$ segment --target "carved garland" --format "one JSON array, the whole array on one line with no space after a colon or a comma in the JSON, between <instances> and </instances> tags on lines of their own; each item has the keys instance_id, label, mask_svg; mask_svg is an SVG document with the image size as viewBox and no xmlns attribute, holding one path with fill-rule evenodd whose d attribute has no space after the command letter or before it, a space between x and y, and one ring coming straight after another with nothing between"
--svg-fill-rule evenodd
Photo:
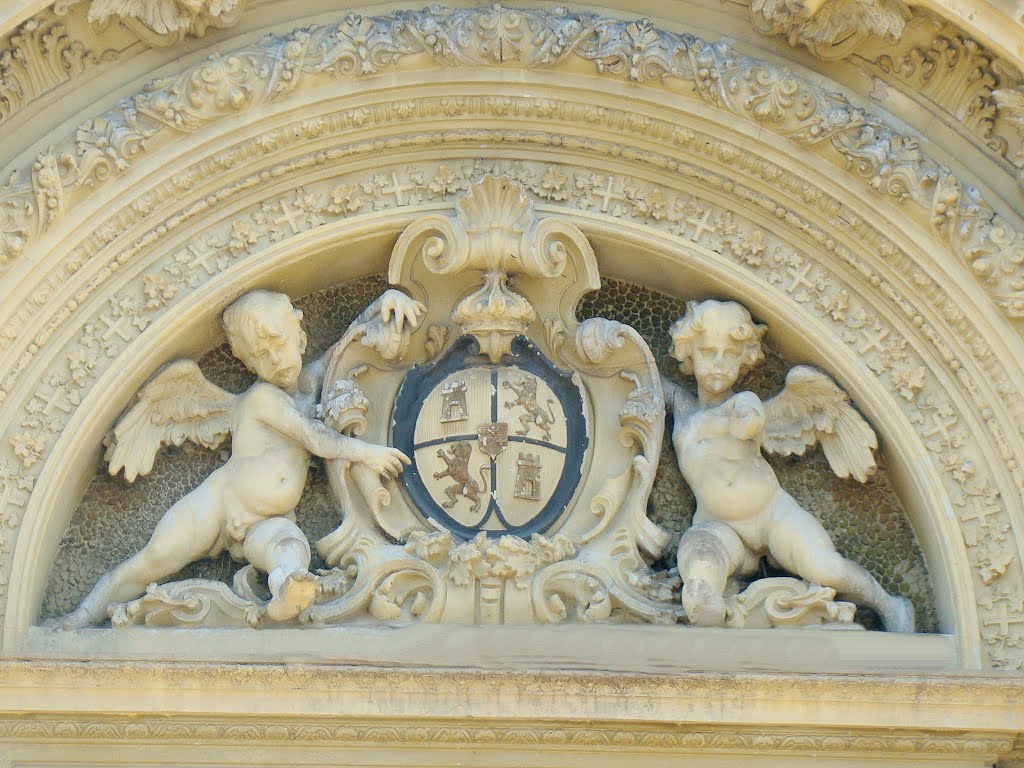
<instances>
[{"instance_id":1,"label":"carved garland","mask_svg":"<svg viewBox=\"0 0 1024 768\"><path fill-rule=\"evenodd\" d=\"M649 21L625 22L593 14L560 11L516 10L497 7L453 10L438 8L377 17L350 15L337 24L269 37L228 54L216 55L176 76L158 80L114 110L86 122L52 151L45 153L13 183L0 190L0 263L17 258L32 238L50 228L90 188L128 169L146 149L169 140L180 131L192 132L215 120L277 100L330 77L372 75L412 54L428 54L441 66L497 66L512 63L525 68L555 67L572 56L594 63L598 71L640 82L673 79L690 83L698 99L761 125L798 143L821 151L895 200L913 202L922 220L930 220L933 233L971 268L1009 318L1024 318L1024 239L1006 214L997 212L975 189L925 153L916 137L892 129L884 120L788 70L743 55L725 42L712 44L689 34L674 34L655 28Z\"/></svg>"},{"instance_id":2,"label":"carved garland","mask_svg":"<svg viewBox=\"0 0 1024 768\"><path fill-rule=\"evenodd\" d=\"M188 248L179 251L159 269L146 273L140 286L114 297L86 328L68 354L69 373L49 376L30 403L20 432L10 435L9 440L22 466L4 465L6 497L4 524L17 526L14 508L24 504L31 486L30 471L40 462L48 446L48 436L58 433L98 372L104 357L113 357L171 303L238 259L272 242L340 218L383 207L413 204L425 199L448 199L486 171L497 170L512 174L529 187L541 202L594 210L647 223L738 261L800 302L833 321L839 338L867 357L873 370L905 401L905 409L947 475L965 525L965 534L980 580L984 585L982 623L994 662L1006 665L1020 664L1015 651L1023 639L1013 629L1021 614L1015 591L1000 584L1016 556L1012 543L1007 541L1008 519L997 493L962 450L968 436L958 425L953 409L904 341L849 288L807 257L732 212L709 206L705 201L621 176L596 174L560 166L479 162L388 170L318 187L309 186L263 203Z\"/></svg>"}]
</instances>

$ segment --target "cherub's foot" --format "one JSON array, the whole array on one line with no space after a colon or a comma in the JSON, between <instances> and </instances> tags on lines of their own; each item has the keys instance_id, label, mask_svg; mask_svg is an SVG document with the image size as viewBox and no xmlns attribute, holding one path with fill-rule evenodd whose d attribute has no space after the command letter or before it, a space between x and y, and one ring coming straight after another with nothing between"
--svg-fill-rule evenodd
<instances>
[{"instance_id":1,"label":"cherub's foot","mask_svg":"<svg viewBox=\"0 0 1024 768\"><path fill-rule=\"evenodd\" d=\"M726 605L722 596L714 591L708 583L700 580L692 580L684 584L682 595L682 602L688 619L691 625L716 627L725 625L727 615Z\"/></svg>"},{"instance_id":2,"label":"cherub's foot","mask_svg":"<svg viewBox=\"0 0 1024 768\"><path fill-rule=\"evenodd\" d=\"M289 575L282 584L278 592L272 599L267 607L267 614L273 621L283 621L293 618L312 605L320 589L317 578L307 571L296 571Z\"/></svg>"},{"instance_id":3,"label":"cherub's foot","mask_svg":"<svg viewBox=\"0 0 1024 768\"><path fill-rule=\"evenodd\" d=\"M890 598L882 617L886 631L893 632L913 633L915 629L915 614L912 602L905 597L894 596Z\"/></svg>"},{"instance_id":4,"label":"cherub's foot","mask_svg":"<svg viewBox=\"0 0 1024 768\"><path fill-rule=\"evenodd\" d=\"M50 619L45 622L44 626L69 631L85 628L93 625L95 623L89 613L80 608L62 617Z\"/></svg>"}]
</instances>

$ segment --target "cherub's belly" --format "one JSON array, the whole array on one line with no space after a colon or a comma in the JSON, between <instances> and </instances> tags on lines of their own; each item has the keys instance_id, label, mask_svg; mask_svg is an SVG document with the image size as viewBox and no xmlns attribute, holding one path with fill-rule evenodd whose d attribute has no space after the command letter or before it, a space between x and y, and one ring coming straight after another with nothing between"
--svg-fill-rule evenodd
<instances>
[{"instance_id":1,"label":"cherub's belly","mask_svg":"<svg viewBox=\"0 0 1024 768\"><path fill-rule=\"evenodd\" d=\"M725 520L744 520L752 518L765 510L775 494L778 487L774 471L760 456L726 457L706 454L686 463L684 475L694 493L700 511L703 516Z\"/></svg>"},{"instance_id":2,"label":"cherub's belly","mask_svg":"<svg viewBox=\"0 0 1024 768\"><path fill-rule=\"evenodd\" d=\"M307 479L308 464L305 458L300 463L289 456L263 456L251 458L231 458L233 479L232 488L242 516L250 515L257 518L284 514L292 510L300 500Z\"/></svg>"}]
</instances>

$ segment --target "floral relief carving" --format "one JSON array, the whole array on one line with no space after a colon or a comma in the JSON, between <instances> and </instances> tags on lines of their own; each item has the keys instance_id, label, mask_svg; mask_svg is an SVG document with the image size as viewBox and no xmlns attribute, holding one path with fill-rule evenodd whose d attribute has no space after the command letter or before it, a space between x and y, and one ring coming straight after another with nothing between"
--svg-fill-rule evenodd
<instances>
[{"instance_id":1,"label":"floral relief carving","mask_svg":"<svg viewBox=\"0 0 1024 768\"><path fill-rule=\"evenodd\" d=\"M332 76L361 76L396 64L407 55L426 53L443 65L553 67L571 56L592 62L598 71L638 81L673 78L691 83L701 100L754 121L794 141L832 154L835 161L853 169L875 188L896 199L915 203L926 217L932 217L934 193L953 173L926 155L914 136L902 134L880 118L850 104L846 99L786 69L745 56L725 42L711 44L692 35L666 32L646 21L626 22L587 13L494 7L453 10L437 7L376 17L349 15L335 25L266 38L229 54L218 54L176 76L156 80L116 109L81 125L71 147L57 147L36 163L47 172L48 200L56 201L56 213L38 211L33 182L15 180L0 191L0 258L15 259L35 232L50 225L91 186L125 170L160 134L196 130L219 118L288 96L320 73ZM943 216L978 219L947 243L963 262L971 264L983 253L1015 240L1019 234L986 202L961 197L955 205L945 204ZM1010 318L1024 318L1024 268L1008 259L1008 270L992 270L981 276L996 302ZM838 10L847 0L830 0L811 9L819 20ZM463 98L451 98L451 114L461 114ZM967 107L970 114L988 114L987 106ZM987 88L988 78L983 74L972 88ZM907 71L907 65L892 59L893 71ZM362 119L355 109L348 117L355 125ZM881 9L878 0L863 7Z\"/></svg>"}]
</instances>

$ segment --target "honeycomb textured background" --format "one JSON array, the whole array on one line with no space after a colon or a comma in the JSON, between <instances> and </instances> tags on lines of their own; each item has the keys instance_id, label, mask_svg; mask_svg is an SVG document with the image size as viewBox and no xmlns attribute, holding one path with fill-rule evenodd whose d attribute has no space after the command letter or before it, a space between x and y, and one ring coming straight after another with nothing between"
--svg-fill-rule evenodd
<instances>
[{"instance_id":1,"label":"honeycomb textured background","mask_svg":"<svg viewBox=\"0 0 1024 768\"><path fill-rule=\"evenodd\" d=\"M102 573L143 546L164 511L225 461L228 453L188 445L162 452L152 473L131 484L108 475L101 464L65 532L47 588L42 611L43 618L60 615L73 609ZM918 631L937 632L934 602L921 551L884 466L864 485L834 477L819 449L804 457L769 458L784 488L821 520L842 554L863 564L888 591L910 598L917 609ZM605 280L602 289L585 298L578 312L581 319L602 316L630 324L647 339L663 372L691 387L677 372L676 362L668 356L668 327L683 312L685 301L626 282ZM325 289L297 301L309 339L307 359L320 354L339 337L359 312L388 287L383 276L373 276ZM674 567L677 539L689 525L695 508L694 498L681 477L667 434L649 507L649 517L674 535L665 557L656 567ZM297 514L298 523L313 543L339 523L321 465L314 460ZM231 391L243 391L255 378L231 354L226 344L209 352L198 362L210 380ZM778 392L790 366L774 350L766 349L766 360L739 384L765 398ZM239 565L226 556L194 563L173 578L203 577L228 581ZM857 617L870 626L876 621L871 615Z\"/></svg>"}]
</instances>

